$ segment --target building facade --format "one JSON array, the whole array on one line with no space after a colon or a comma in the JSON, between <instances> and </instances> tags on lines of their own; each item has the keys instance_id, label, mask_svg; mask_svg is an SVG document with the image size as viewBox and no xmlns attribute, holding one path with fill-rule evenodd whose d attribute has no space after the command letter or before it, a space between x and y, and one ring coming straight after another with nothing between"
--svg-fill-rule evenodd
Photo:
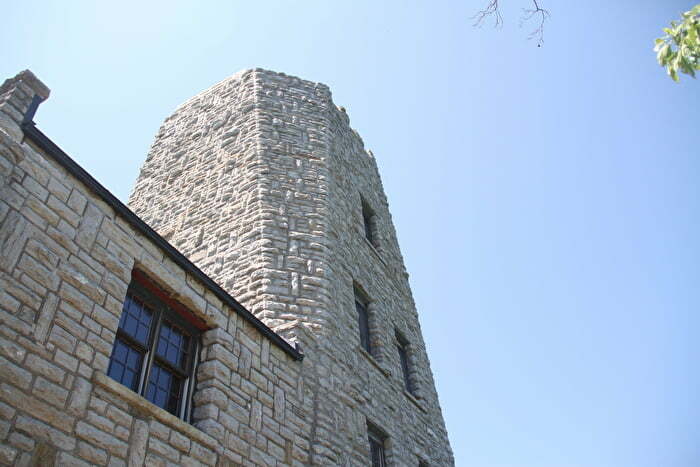
<instances>
[{"instance_id":1,"label":"building facade","mask_svg":"<svg viewBox=\"0 0 700 467\"><path fill-rule=\"evenodd\" d=\"M0 89L0 286L0 463L27 465L450 465L454 463L406 273L373 154L365 150L343 109L334 106L327 86L256 68L238 73L184 103L164 122L142 168L127 208L38 130L32 120L38 104L50 91L28 71L6 81Z\"/></svg>"}]
</instances>

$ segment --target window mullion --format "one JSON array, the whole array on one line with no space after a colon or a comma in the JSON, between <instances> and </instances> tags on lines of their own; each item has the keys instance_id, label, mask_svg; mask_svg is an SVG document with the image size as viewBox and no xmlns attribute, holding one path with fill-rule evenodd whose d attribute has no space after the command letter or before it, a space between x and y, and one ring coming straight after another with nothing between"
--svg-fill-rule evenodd
<instances>
[{"instance_id":1,"label":"window mullion","mask_svg":"<svg viewBox=\"0 0 700 467\"><path fill-rule=\"evenodd\" d=\"M139 380L139 384L137 392L138 394L143 395L144 393L144 388L146 379L149 373L149 363L151 353L149 348L146 352L144 356L144 362L142 366L141 373Z\"/></svg>"},{"instance_id":2,"label":"window mullion","mask_svg":"<svg viewBox=\"0 0 700 467\"><path fill-rule=\"evenodd\" d=\"M159 307L155 310L156 314L154 322L154 327L149 338L148 348L146 356L146 361L141 379L138 393L145 397L149 379L155 355L155 347L160 333L160 329L162 321L163 313L162 307Z\"/></svg>"},{"instance_id":3,"label":"window mullion","mask_svg":"<svg viewBox=\"0 0 700 467\"><path fill-rule=\"evenodd\" d=\"M160 366L176 375L176 376L184 379L188 377L189 373L174 365L166 359L161 356L155 355L153 360Z\"/></svg>"},{"instance_id":4,"label":"window mullion","mask_svg":"<svg viewBox=\"0 0 700 467\"><path fill-rule=\"evenodd\" d=\"M126 332L125 333L122 329L118 329L116 333L117 338L119 338L130 346L139 351L144 353L148 353L148 348L149 347L145 346Z\"/></svg>"},{"instance_id":5,"label":"window mullion","mask_svg":"<svg viewBox=\"0 0 700 467\"><path fill-rule=\"evenodd\" d=\"M184 385L182 399L182 404L180 412L180 417L189 422L191 415L191 404L193 391L196 380L196 374L198 361L199 343L197 339L193 335L191 339L189 357L191 358L189 371Z\"/></svg>"}]
</instances>

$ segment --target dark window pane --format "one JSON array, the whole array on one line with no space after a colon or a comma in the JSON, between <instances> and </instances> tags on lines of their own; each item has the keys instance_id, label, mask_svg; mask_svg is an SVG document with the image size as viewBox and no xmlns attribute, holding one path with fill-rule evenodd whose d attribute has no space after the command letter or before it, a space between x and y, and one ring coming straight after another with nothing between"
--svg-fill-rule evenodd
<instances>
[{"instance_id":1,"label":"dark window pane","mask_svg":"<svg viewBox=\"0 0 700 467\"><path fill-rule=\"evenodd\" d=\"M366 351L371 353L371 347L369 337L369 324L368 313L365 305L360 302L356 299L356 308L358 315L358 322L360 333L361 345Z\"/></svg>"},{"instance_id":2,"label":"dark window pane","mask_svg":"<svg viewBox=\"0 0 700 467\"><path fill-rule=\"evenodd\" d=\"M161 327L157 349L157 354L172 364L184 370L187 362L187 353L189 342L189 336L180 329L168 322L164 322Z\"/></svg>"},{"instance_id":3,"label":"dark window pane","mask_svg":"<svg viewBox=\"0 0 700 467\"><path fill-rule=\"evenodd\" d=\"M122 329L128 334L134 336L136 333L138 325L138 321L135 320L131 315L127 313L126 315L126 319L124 320L124 324Z\"/></svg>"},{"instance_id":4,"label":"dark window pane","mask_svg":"<svg viewBox=\"0 0 700 467\"><path fill-rule=\"evenodd\" d=\"M369 439L370 444L372 467L385 467L385 456L383 442L371 435Z\"/></svg>"},{"instance_id":5,"label":"dark window pane","mask_svg":"<svg viewBox=\"0 0 700 467\"><path fill-rule=\"evenodd\" d=\"M129 346L124 342L117 338L110 361L108 372L109 376L133 390L137 390L139 375L141 371L143 356L139 351Z\"/></svg>"},{"instance_id":6,"label":"dark window pane","mask_svg":"<svg viewBox=\"0 0 700 467\"><path fill-rule=\"evenodd\" d=\"M164 367L154 363L152 369L146 394L146 398L155 404L173 414L177 415L183 383L182 379L178 377Z\"/></svg>"},{"instance_id":7,"label":"dark window pane","mask_svg":"<svg viewBox=\"0 0 700 467\"><path fill-rule=\"evenodd\" d=\"M115 360L111 360L108 371L109 376L117 381L122 381L125 366L119 362Z\"/></svg>"},{"instance_id":8,"label":"dark window pane","mask_svg":"<svg viewBox=\"0 0 700 467\"><path fill-rule=\"evenodd\" d=\"M165 370L161 370L158 377L157 382L159 387L164 388L169 388L171 380L171 373Z\"/></svg>"},{"instance_id":9,"label":"dark window pane","mask_svg":"<svg viewBox=\"0 0 700 467\"><path fill-rule=\"evenodd\" d=\"M139 300L132 296L128 296L124 304L119 326L123 331L141 343L145 345L148 339L149 332L153 313Z\"/></svg>"},{"instance_id":10,"label":"dark window pane","mask_svg":"<svg viewBox=\"0 0 700 467\"><path fill-rule=\"evenodd\" d=\"M115 346L113 350L113 358L120 362L126 362L128 354L128 347L122 343L118 339L115 343Z\"/></svg>"},{"instance_id":11,"label":"dark window pane","mask_svg":"<svg viewBox=\"0 0 700 467\"><path fill-rule=\"evenodd\" d=\"M179 360L179 356L178 349L172 345L170 345L169 347L168 345L168 350L166 356L165 356L167 360L174 364L177 364Z\"/></svg>"},{"instance_id":12,"label":"dark window pane","mask_svg":"<svg viewBox=\"0 0 700 467\"><path fill-rule=\"evenodd\" d=\"M129 368L135 369L140 368L141 362L141 354L137 352L133 351L129 353L129 354L126 361Z\"/></svg>"},{"instance_id":13,"label":"dark window pane","mask_svg":"<svg viewBox=\"0 0 700 467\"><path fill-rule=\"evenodd\" d=\"M147 341L149 332L149 328L145 326L140 325L133 336L140 342L144 343Z\"/></svg>"},{"instance_id":14,"label":"dark window pane","mask_svg":"<svg viewBox=\"0 0 700 467\"><path fill-rule=\"evenodd\" d=\"M174 330L172 330L171 333L170 337L170 341L173 345L178 346L180 346L182 333L181 334Z\"/></svg>"},{"instance_id":15,"label":"dark window pane","mask_svg":"<svg viewBox=\"0 0 700 467\"><path fill-rule=\"evenodd\" d=\"M123 307L122 313L120 317L119 325L119 329L124 327L124 322L126 318L126 311L129 307L131 304L131 296L127 295L124 302Z\"/></svg>"},{"instance_id":16,"label":"dark window pane","mask_svg":"<svg viewBox=\"0 0 700 467\"><path fill-rule=\"evenodd\" d=\"M372 242L372 234L370 221L370 217L365 216L364 220L365 234L366 238L371 242Z\"/></svg>"},{"instance_id":17,"label":"dark window pane","mask_svg":"<svg viewBox=\"0 0 700 467\"><path fill-rule=\"evenodd\" d=\"M407 350L405 344L400 344L397 346L398 350L403 376L405 388L407 391L412 393L412 387L410 382L409 373L409 367Z\"/></svg>"},{"instance_id":18,"label":"dark window pane","mask_svg":"<svg viewBox=\"0 0 700 467\"><path fill-rule=\"evenodd\" d=\"M122 384L130 388L135 391L138 386L139 375L135 372L128 369L127 368L123 375Z\"/></svg>"}]
</instances>

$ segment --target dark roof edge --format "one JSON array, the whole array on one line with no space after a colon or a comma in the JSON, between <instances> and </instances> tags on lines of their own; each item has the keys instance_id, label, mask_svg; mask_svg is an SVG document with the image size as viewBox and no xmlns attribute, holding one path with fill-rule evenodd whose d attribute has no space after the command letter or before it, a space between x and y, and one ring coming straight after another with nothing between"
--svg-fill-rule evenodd
<instances>
[{"instance_id":1,"label":"dark roof edge","mask_svg":"<svg viewBox=\"0 0 700 467\"><path fill-rule=\"evenodd\" d=\"M181 253L140 218L78 164L35 126L34 121L25 121L21 126L25 136L43 150L71 174L83 183L109 205L133 227L162 249L170 259L200 281L220 299L234 310L244 319L294 359L300 361L305 357L298 346L294 347L260 320L217 284Z\"/></svg>"}]
</instances>

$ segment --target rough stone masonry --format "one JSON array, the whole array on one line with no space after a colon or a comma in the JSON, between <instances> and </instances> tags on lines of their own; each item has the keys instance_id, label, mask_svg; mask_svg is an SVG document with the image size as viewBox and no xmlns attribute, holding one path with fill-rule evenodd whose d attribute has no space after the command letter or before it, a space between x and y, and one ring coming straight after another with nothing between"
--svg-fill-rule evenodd
<instances>
[{"instance_id":1,"label":"rough stone masonry","mask_svg":"<svg viewBox=\"0 0 700 467\"><path fill-rule=\"evenodd\" d=\"M143 166L127 208L38 130L32 120L38 104L49 96L49 89L27 70L6 81L0 88L0 465L215 465L220 466L343 465L450 466L454 463L409 284L375 159L349 124L347 113L332 102L328 87L264 69L243 70L182 104L163 124ZM181 383L164 405L153 395L164 319L193 326L189 370L172 370ZM128 335L127 315L141 298L164 318L148 332L155 347L142 346ZM114 376L123 341L134 355L143 351L133 387Z\"/></svg>"}]
</instances>

